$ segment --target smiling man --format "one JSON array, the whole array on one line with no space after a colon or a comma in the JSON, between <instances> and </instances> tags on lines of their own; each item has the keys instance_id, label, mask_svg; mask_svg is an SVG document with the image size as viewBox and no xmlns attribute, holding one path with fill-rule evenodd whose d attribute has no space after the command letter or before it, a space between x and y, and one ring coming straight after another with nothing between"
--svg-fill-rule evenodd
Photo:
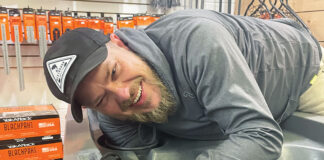
<instances>
[{"instance_id":1,"label":"smiling man","mask_svg":"<svg viewBox=\"0 0 324 160\"><path fill-rule=\"evenodd\" d=\"M107 57L99 66L94 69L82 80L77 89L75 95L76 102L83 105L96 110L104 114L117 119L127 120L132 120L142 122L152 122L161 123L167 121L167 117L174 107L174 101L168 90L151 68L147 65L145 61L128 49L118 37L114 34L110 35L111 41L106 46L109 51Z\"/></svg>"},{"instance_id":2,"label":"smiling man","mask_svg":"<svg viewBox=\"0 0 324 160\"><path fill-rule=\"evenodd\" d=\"M323 81L314 81L320 67L321 50L318 43L309 32L292 20L262 20L249 17L240 17L204 10L192 10L179 12L165 16L143 30L121 29L107 37L99 32L90 29L80 28L66 33L56 41L46 54L44 61L44 69L49 88L56 97L71 104L71 108L74 119L78 122L82 121L82 106L98 112L100 127L107 137L113 148L123 147L132 148L154 147L156 143L156 131L182 138L194 140L223 140L223 142L210 149L196 155L193 159L229 159L262 160L276 159L280 156L283 138L279 124L283 121L298 108L299 98L303 93L311 88L311 83L315 86L322 86ZM303 103L310 104L308 98L304 98ZM319 75L319 79L323 79L323 74ZM308 93L306 97L315 97Z\"/></svg>"}]
</instances>

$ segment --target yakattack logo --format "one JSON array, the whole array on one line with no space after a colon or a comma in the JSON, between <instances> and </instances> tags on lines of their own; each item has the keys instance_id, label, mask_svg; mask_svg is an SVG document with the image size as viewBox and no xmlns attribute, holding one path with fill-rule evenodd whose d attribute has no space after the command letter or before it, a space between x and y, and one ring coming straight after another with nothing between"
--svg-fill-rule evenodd
<instances>
[{"instance_id":1,"label":"yakattack logo","mask_svg":"<svg viewBox=\"0 0 324 160\"><path fill-rule=\"evenodd\" d=\"M17 117L15 118L4 118L3 121L6 122L10 122L21 121L25 121L32 120L32 117Z\"/></svg>"},{"instance_id":2,"label":"yakattack logo","mask_svg":"<svg viewBox=\"0 0 324 160\"><path fill-rule=\"evenodd\" d=\"M76 58L76 55L71 55L63 57L62 57L50 60L46 62L48 72L50 73L52 79L58 88L63 94L64 92L64 86L65 80L67 73L72 65Z\"/></svg>"},{"instance_id":3,"label":"yakattack logo","mask_svg":"<svg viewBox=\"0 0 324 160\"><path fill-rule=\"evenodd\" d=\"M8 145L8 148L12 149L10 148L15 148L26 147L33 146L36 144L34 143L27 143L25 144L20 144L12 145Z\"/></svg>"}]
</instances>

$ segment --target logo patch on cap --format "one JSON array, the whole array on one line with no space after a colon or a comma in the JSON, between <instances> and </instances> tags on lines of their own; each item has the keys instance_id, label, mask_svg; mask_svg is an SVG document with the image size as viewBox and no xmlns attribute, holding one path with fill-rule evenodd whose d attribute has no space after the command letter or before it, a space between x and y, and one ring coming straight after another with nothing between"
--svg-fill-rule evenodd
<instances>
[{"instance_id":1,"label":"logo patch on cap","mask_svg":"<svg viewBox=\"0 0 324 160\"><path fill-rule=\"evenodd\" d=\"M50 74L52 79L61 92L64 93L64 84L66 75L76 58L76 55L70 55L68 56L62 57L50 60L46 62L47 68Z\"/></svg>"}]
</instances>

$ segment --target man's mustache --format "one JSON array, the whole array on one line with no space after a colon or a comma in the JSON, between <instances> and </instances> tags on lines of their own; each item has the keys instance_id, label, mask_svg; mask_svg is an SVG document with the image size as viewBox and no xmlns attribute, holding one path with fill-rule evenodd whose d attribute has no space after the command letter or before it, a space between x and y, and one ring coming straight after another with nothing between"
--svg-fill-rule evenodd
<instances>
[{"instance_id":1,"label":"man's mustache","mask_svg":"<svg viewBox=\"0 0 324 160\"><path fill-rule=\"evenodd\" d=\"M134 80L133 84L131 85L130 92L130 98L127 100L126 100L123 102L122 103L120 107L120 108L123 112L127 110L133 103L133 101L137 95L138 90L140 86L140 84L142 80L142 78L137 78L139 79Z\"/></svg>"}]
</instances>

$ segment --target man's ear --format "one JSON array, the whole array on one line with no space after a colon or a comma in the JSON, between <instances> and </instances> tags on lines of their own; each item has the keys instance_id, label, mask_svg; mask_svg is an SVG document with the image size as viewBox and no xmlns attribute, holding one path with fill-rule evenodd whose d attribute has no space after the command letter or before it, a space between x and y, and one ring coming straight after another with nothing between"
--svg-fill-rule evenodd
<instances>
[{"instance_id":1,"label":"man's ear","mask_svg":"<svg viewBox=\"0 0 324 160\"><path fill-rule=\"evenodd\" d=\"M129 48L124 44L122 40L120 40L120 39L116 34L112 33L111 35L110 33L110 41L117 45L118 46L126 49L129 50Z\"/></svg>"}]
</instances>

